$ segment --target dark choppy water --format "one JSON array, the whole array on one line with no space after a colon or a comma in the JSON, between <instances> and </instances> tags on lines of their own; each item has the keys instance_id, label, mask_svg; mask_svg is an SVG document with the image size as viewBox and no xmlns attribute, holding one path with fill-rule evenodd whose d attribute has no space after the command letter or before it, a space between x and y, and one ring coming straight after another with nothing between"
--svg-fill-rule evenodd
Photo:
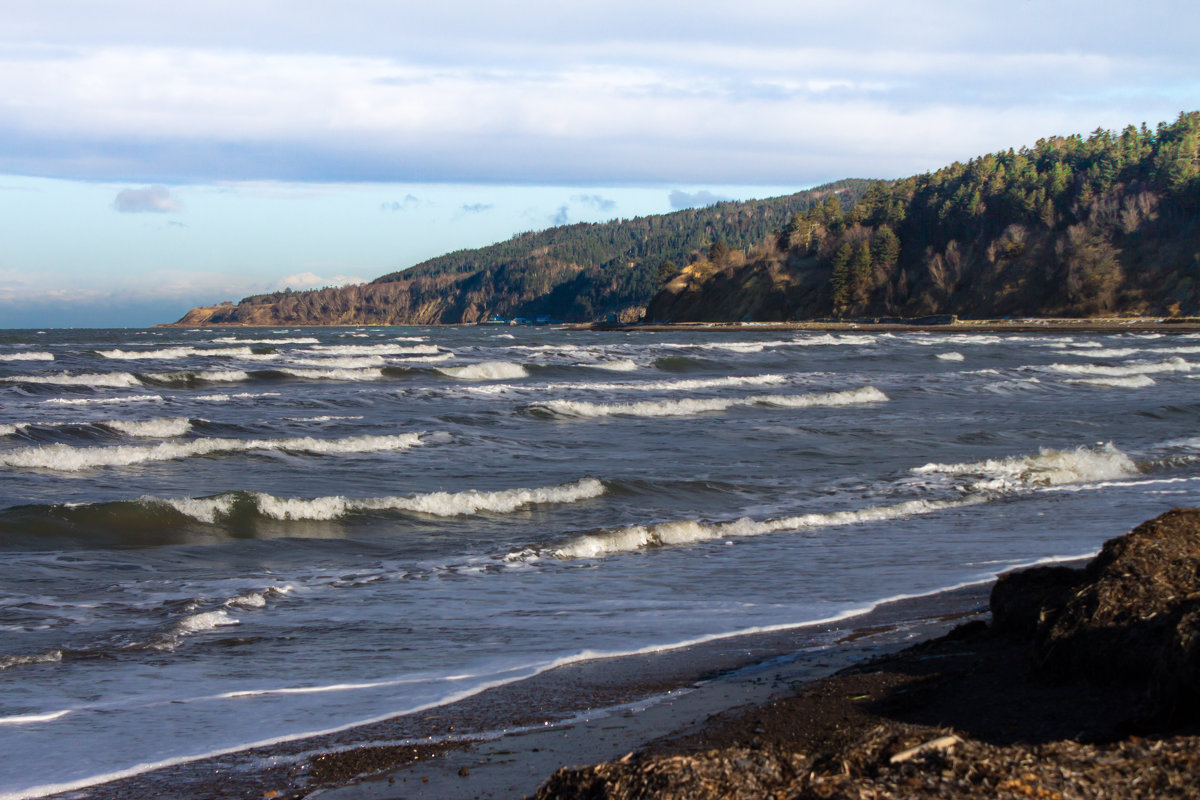
<instances>
[{"instance_id":1,"label":"dark choppy water","mask_svg":"<svg viewBox=\"0 0 1200 800\"><path fill-rule=\"evenodd\" d=\"M600 333L543 329L377 329L0 331L0 777L0 798L28 797L170 762L406 713L595 653L622 653L855 613L886 599L979 580L1015 564L1092 553L1103 540L1172 506L1197 504L1200 491L1200 337L1150 336L731 333Z\"/></svg>"}]
</instances>

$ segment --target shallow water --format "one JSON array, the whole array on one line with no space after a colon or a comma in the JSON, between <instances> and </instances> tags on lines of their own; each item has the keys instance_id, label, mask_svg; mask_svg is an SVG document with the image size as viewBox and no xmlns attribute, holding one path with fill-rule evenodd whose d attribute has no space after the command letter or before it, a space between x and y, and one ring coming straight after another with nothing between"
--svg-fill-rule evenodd
<instances>
[{"instance_id":1,"label":"shallow water","mask_svg":"<svg viewBox=\"0 0 1200 800\"><path fill-rule=\"evenodd\" d=\"M35 796L169 763L403 714L594 654L638 651L861 612L886 599L977 581L1014 565L1088 554L1104 540L1170 507L1198 502L1200 339L1185 335L1015 335L593 332L519 328L0 331L0 748L0 797Z\"/></svg>"}]
</instances>

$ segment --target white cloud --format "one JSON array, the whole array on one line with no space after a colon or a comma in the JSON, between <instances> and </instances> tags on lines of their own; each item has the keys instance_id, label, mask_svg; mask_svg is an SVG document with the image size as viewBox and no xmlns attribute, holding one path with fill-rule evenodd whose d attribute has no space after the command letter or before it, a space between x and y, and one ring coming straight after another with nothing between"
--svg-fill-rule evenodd
<instances>
[{"instance_id":1,"label":"white cloud","mask_svg":"<svg viewBox=\"0 0 1200 800\"><path fill-rule=\"evenodd\" d=\"M1174 117L1179 97L1189 97L1200 62L1192 48L1161 41L1156 5L1133 16L1114 6L1077 20L1064 8L1032 8L1017 16L946 2L916 2L897 9L852 2L827 6L752 1L732 9L704 1L686 11L667 3L634 13L622 2L561 12L477 9L459 19L450 9L408 10L404 25L380 25L400 13L390 4L357 0L335 14L315 6L295 19L266 21L261 7L244 12L262 23L260 43L220 25L227 3L181 3L189 25L171 27L153 4L127 6L127 29L89 13L87 4L48 0L46 12L22 11L25 39L47 44L0 47L0 134L7 142L0 170L82 177L143 176L146 180L201 179L496 181L806 182L850 175L899 176L992 149L1031 143L1040 136ZM1118 32L1093 20L1106 14L1121 20ZM381 27L399 39L388 44L378 33ZM673 26L647 24L670 17Z\"/></svg>"},{"instance_id":2,"label":"white cloud","mask_svg":"<svg viewBox=\"0 0 1200 800\"><path fill-rule=\"evenodd\" d=\"M124 189L119 192L113 202L113 208L122 213L173 213L181 210L181 205L165 186L154 185L139 189Z\"/></svg>"},{"instance_id":3,"label":"white cloud","mask_svg":"<svg viewBox=\"0 0 1200 800\"><path fill-rule=\"evenodd\" d=\"M367 279L355 276L339 275L324 277L311 272L302 272L282 278L273 285L273 290L280 291L287 289L300 290L341 286L352 284L366 283Z\"/></svg>"}]
</instances>

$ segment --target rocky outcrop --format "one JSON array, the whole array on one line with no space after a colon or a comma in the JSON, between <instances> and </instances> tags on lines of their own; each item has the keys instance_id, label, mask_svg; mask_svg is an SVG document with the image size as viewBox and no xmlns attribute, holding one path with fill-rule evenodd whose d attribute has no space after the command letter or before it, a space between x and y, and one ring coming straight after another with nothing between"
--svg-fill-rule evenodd
<instances>
[{"instance_id":1,"label":"rocky outcrop","mask_svg":"<svg viewBox=\"0 0 1200 800\"><path fill-rule=\"evenodd\" d=\"M996 798L1195 798L1195 774L1200 768L1200 738L1193 727L1171 736L1173 726L1200 721L1200 509L1175 509L1108 543L1085 568L1041 567L1002 576L991 595L992 626L973 625L895 656L798 688L795 696L717 723L700 735L702 741L731 741L733 745L672 752L669 744L594 766L561 769L539 788L534 800L716 800L720 798L890 798L894 800ZM1135 719L1141 736L1121 735ZM825 733L807 733L825 719Z\"/></svg>"},{"instance_id":2,"label":"rocky outcrop","mask_svg":"<svg viewBox=\"0 0 1200 800\"><path fill-rule=\"evenodd\" d=\"M1153 712L1176 720L1200 717L1200 509L1175 509L1105 544L1099 555L1082 570L1040 569L1004 577L992 594L992 608L997 628L1033 634L1035 652L1042 669L1059 678L1135 683L1145 688Z\"/></svg>"}]
</instances>

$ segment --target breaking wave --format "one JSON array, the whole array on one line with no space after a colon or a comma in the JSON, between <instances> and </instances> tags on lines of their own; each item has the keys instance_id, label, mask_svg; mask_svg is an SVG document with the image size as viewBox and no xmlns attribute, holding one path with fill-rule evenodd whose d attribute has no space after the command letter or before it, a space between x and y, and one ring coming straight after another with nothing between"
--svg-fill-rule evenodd
<instances>
[{"instance_id":1,"label":"breaking wave","mask_svg":"<svg viewBox=\"0 0 1200 800\"><path fill-rule=\"evenodd\" d=\"M73 472L101 467L120 466L174 460L220 453L259 451L279 451L325 455L405 450L422 444L419 434L406 434L377 436L367 435L336 439L316 439L309 437L263 440L207 438L183 442L166 442L151 446L81 447L58 444L17 449L0 454L0 466Z\"/></svg>"},{"instance_id":2,"label":"breaking wave","mask_svg":"<svg viewBox=\"0 0 1200 800\"><path fill-rule=\"evenodd\" d=\"M784 408L825 407L867 404L889 401L885 394L871 385L852 390L828 393L800 395L760 395L742 398L696 398L612 404L602 404L585 401L551 400L529 406L530 411L540 411L565 417L592 418L611 416L665 417L688 416L709 412L724 411L733 407L757 405Z\"/></svg>"},{"instance_id":3,"label":"breaking wave","mask_svg":"<svg viewBox=\"0 0 1200 800\"><path fill-rule=\"evenodd\" d=\"M148 350L128 351L119 349L109 350L96 350L98 354L108 359L127 360L152 359L167 360L185 358L194 356L207 357L215 356L224 357L250 356L254 354L249 347L215 348L199 348L188 346Z\"/></svg>"},{"instance_id":4,"label":"breaking wave","mask_svg":"<svg viewBox=\"0 0 1200 800\"><path fill-rule=\"evenodd\" d=\"M164 402L164 398L159 395L135 395L124 397L98 398L52 398L42 401L47 404L64 405L110 405L139 402Z\"/></svg>"},{"instance_id":5,"label":"breaking wave","mask_svg":"<svg viewBox=\"0 0 1200 800\"><path fill-rule=\"evenodd\" d=\"M383 371L377 368L371 369L338 368L320 369L290 368L281 368L278 372L294 377L309 380L341 380L345 381L378 380L384 377Z\"/></svg>"},{"instance_id":6,"label":"breaking wave","mask_svg":"<svg viewBox=\"0 0 1200 800\"><path fill-rule=\"evenodd\" d=\"M58 374L11 376L0 379L7 382L58 385L74 385L124 388L142 386L141 381L133 374L126 372L72 374L64 372Z\"/></svg>"},{"instance_id":7,"label":"breaking wave","mask_svg":"<svg viewBox=\"0 0 1200 800\"><path fill-rule=\"evenodd\" d=\"M209 498L162 499L146 498L145 503L167 505L183 514L206 523L213 523L248 506L260 515L278 520L303 520L326 521L338 519L355 512L406 511L445 517L472 515L483 512L508 513L533 505L572 503L601 496L606 491L603 483L595 478L585 478L572 483L542 488L524 488L487 492L472 490L457 492L439 492L409 496L366 498L348 498L340 495L314 498L283 498L263 493L231 493Z\"/></svg>"},{"instance_id":8,"label":"breaking wave","mask_svg":"<svg viewBox=\"0 0 1200 800\"><path fill-rule=\"evenodd\" d=\"M1143 388L1156 385L1155 381L1147 375L1142 374L1123 376L1070 379L1065 382L1072 384L1114 388Z\"/></svg>"},{"instance_id":9,"label":"breaking wave","mask_svg":"<svg viewBox=\"0 0 1200 800\"><path fill-rule=\"evenodd\" d=\"M965 358L962 353L954 352L937 353L936 358L940 360L959 362L964 361Z\"/></svg>"},{"instance_id":10,"label":"breaking wave","mask_svg":"<svg viewBox=\"0 0 1200 800\"><path fill-rule=\"evenodd\" d=\"M278 338L269 339L265 338L241 338L229 336L212 339L212 343L241 344L316 344L320 341L314 337Z\"/></svg>"},{"instance_id":11,"label":"breaking wave","mask_svg":"<svg viewBox=\"0 0 1200 800\"><path fill-rule=\"evenodd\" d=\"M1071 374L1105 376L1120 376L1141 375L1176 372L1189 372L1200 366L1178 357L1158 362L1111 366L1088 364L1049 364L1044 369L1060 373Z\"/></svg>"},{"instance_id":12,"label":"breaking wave","mask_svg":"<svg viewBox=\"0 0 1200 800\"><path fill-rule=\"evenodd\" d=\"M943 475L960 481L966 479L965 488L972 491L1004 491L1087 481L1110 480L1130 477L1139 473L1137 466L1128 455L1109 443L1095 448L1081 447L1071 450L1042 449L1037 455L1021 456L957 464L930 463L912 470L913 474L922 476Z\"/></svg>"},{"instance_id":13,"label":"breaking wave","mask_svg":"<svg viewBox=\"0 0 1200 800\"><path fill-rule=\"evenodd\" d=\"M150 373L145 376L148 381L173 386L189 387L199 383L217 383L238 382L250 380L251 375L243 370L185 370L172 372Z\"/></svg>"},{"instance_id":14,"label":"breaking wave","mask_svg":"<svg viewBox=\"0 0 1200 800\"><path fill-rule=\"evenodd\" d=\"M189 418L156 418L151 420L137 421L111 420L101 423L106 427L130 436L143 437L170 438L183 435L191 430L192 424Z\"/></svg>"},{"instance_id":15,"label":"breaking wave","mask_svg":"<svg viewBox=\"0 0 1200 800\"><path fill-rule=\"evenodd\" d=\"M354 356L373 355L411 355L436 354L440 352L440 348L436 345L425 344L409 345L379 344L377 345L317 345L301 352L319 355Z\"/></svg>"},{"instance_id":16,"label":"breaking wave","mask_svg":"<svg viewBox=\"0 0 1200 800\"><path fill-rule=\"evenodd\" d=\"M618 360L604 361L599 362L578 364L577 366L599 369L618 372L631 372L639 369L639 365L635 362L629 359L622 359Z\"/></svg>"},{"instance_id":17,"label":"breaking wave","mask_svg":"<svg viewBox=\"0 0 1200 800\"><path fill-rule=\"evenodd\" d=\"M912 500L892 505L858 510L807 514L759 521L747 518L726 522L712 523L690 520L663 522L650 525L637 525L580 536L560 547L541 553L511 553L509 558L522 558L531 555L548 555L562 559L595 558L671 545L683 545L718 539L746 537L779 532L806 530L896 519L926 514L983 503L988 499L982 495L949 501Z\"/></svg>"},{"instance_id":18,"label":"breaking wave","mask_svg":"<svg viewBox=\"0 0 1200 800\"><path fill-rule=\"evenodd\" d=\"M0 353L0 361L52 361L56 359L53 353L36 351L24 351L26 352L4 353Z\"/></svg>"},{"instance_id":19,"label":"breaking wave","mask_svg":"<svg viewBox=\"0 0 1200 800\"><path fill-rule=\"evenodd\" d=\"M510 362L489 361L469 365L449 367L435 367L437 371L449 377L464 380L507 380L528 377L529 373L522 365Z\"/></svg>"}]
</instances>

